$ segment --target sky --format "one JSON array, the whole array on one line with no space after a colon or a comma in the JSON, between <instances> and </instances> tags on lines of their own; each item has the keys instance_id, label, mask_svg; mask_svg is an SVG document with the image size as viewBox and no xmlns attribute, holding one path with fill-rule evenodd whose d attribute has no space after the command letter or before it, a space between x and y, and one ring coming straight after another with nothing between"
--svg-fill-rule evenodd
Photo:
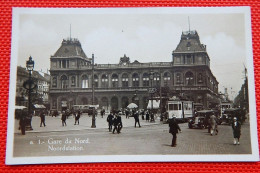
<instances>
[{"instance_id":1,"label":"sky","mask_svg":"<svg viewBox=\"0 0 260 173\"><path fill-rule=\"evenodd\" d=\"M56 14L45 14L41 13L33 14L19 14L18 37L18 66L24 66L30 55L35 62L35 70L40 70L47 71L50 67L50 56L55 54L55 53L61 45L62 40L70 37L79 39L83 49L87 56L95 55L95 63L108 64L119 63L119 59L125 54L129 57L131 62L137 60L140 62L168 62L172 61L172 53L176 48L180 40L182 32L189 30L188 16L190 20L190 30L196 30L199 34L201 43L207 45L207 52L210 58L211 68L212 72L219 82L219 91L224 92L224 88L227 87L230 97L233 99L240 89L244 79L243 71L246 64L246 48L244 14L240 13L230 14L232 13L204 14L192 13L192 9L187 13L133 13L135 12L121 14L111 13L105 13L98 9L102 12L83 14L85 13L76 14L72 13Z\"/></svg>"}]
</instances>

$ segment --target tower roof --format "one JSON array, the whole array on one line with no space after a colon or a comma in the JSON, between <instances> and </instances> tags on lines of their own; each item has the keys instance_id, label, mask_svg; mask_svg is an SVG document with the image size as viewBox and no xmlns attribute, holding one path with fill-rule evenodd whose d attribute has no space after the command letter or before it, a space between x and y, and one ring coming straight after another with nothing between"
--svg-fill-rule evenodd
<instances>
[{"instance_id":1,"label":"tower roof","mask_svg":"<svg viewBox=\"0 0 260 173\"><path fill-rule=\"evenodd\" d=\"M78 39L67 39L66 41L64 38L60 47L56 52L54 55L54 57L68 57L79 56L83 58L87 58L87 57L83 50L81 46L81 44Z\"/></svg>"},{"instance_id":2,"label":"tower roof","mask_svg":"<svg viewBox=\"0 0 260 173\"><path fill-rule=\"evenodd\" d=\"M194 52L198 51L198 52L202 51L206 51L206 46L200 43L199 35L198 34L196 30L192 30L194 31L188 31L182 32L181 38L180 42L174 52Z\"/></svg>"}]
</instances>

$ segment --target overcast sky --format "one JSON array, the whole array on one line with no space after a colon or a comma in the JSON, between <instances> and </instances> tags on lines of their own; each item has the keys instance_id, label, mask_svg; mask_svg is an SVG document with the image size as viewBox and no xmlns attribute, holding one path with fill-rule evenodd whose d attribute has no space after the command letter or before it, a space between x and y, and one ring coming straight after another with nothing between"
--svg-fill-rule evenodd
<instances>
[{"instance_id":1,"label":"overcast sky","mask_svg":"<svg viewBox=\"0 0 260 173\"><path fill-rule=\"evenodd\" d=\"M188 15L190 19L190 29L198 32L201 43L207 45L207 51L211 61L211 70L219 82L219 91L224 91L224 87L228 87L229 93L235 96L240 89L243 82L243 73L244 69L243 64L246 64L244 14L193 14L191 9L190 14L137 14L133 13L125 14L104 14L100 13L94 14L20 14L18 33L19 37L18 46L18 65L25 66L26 61L31 54L35 62L35 69L45 71L50 68L50 56L54 54L60 46L63 39L70 37L70 23L71 25L71 34L72 38L78 38L82 45L84 51L89 58L93 52L95 55L95 63L109 64L118 63L120 58L125 54L130 58L131 62L137 60L140 62L168 62L172 61L172 51L175 50L180 41L181 33L189 29L188 20Z\"/></svg>"}]
</instances>

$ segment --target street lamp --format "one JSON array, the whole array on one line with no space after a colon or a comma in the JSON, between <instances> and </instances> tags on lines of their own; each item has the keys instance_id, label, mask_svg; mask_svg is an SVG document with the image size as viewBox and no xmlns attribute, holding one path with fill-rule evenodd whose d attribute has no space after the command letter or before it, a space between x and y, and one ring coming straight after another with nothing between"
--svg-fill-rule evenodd
<instances>
[{"instance_id":1,"label":"street lamp","mask_svg":"<svg viewBox=\"0 0 260 173\"><path fill-rule=\"evenodd\" d=\"M31 123L32 119L32 110L31 95L32 91L36 86L33 81L31 76L32 74L32 72L34 68L34 61L33 61L31 56L30 56L28 61L26 61L26 67L29 72L29 78L26 82L25 80L24 86L28 91L28 115L30 119L30 124L27 124L30 126L30 130L33 130L32 127Z\"/></svg>"},{"instance_id":2,"label":"street lamp","mask_svg":"<svg viewBox=\"0 0 260 173\"><path fill-rule=\"evenodd\" d=\"M95 96L94 97L95 92L95 88L94 77L94 54L92 54L92 105L94 106L94 100ZM93 110L92 115L92 124L91 128L96 128L96 125L95 118L96 120L95 115L95 106L94 108L93 106L92 112Z\"/></svg>"}]
</instances>

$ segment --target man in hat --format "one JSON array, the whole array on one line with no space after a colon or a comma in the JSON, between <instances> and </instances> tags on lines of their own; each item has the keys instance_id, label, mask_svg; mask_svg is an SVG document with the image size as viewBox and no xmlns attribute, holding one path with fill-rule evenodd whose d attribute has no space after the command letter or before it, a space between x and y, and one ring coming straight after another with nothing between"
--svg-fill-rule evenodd
<instances>
[{"instance_id":1,"label":"man in hat","mask_svg":"<svg viewBox=\"0 0 260 173\"><path fill-rule=\"evenodd\" d=\"M108 114L107 120L109 128L108 127L109 131L110 132L111 132L114 118L113 114L112 116L112 111L111 110L109 116Z\"/></svg>"},{"instance_id":2,"label":"man in hat","mask_svg":"<svg viewBox=\"0 0 260 173\"><path fill-rule=\"evenodd\" d=\"M170 130L169 128L169 133L171 133L173 137L172 139L172 143L171 145L172 147L176 147L177 143L176 145L177 134L179 130L181 133L181 130L176 120L176 116L173 115L172 119L170 120L169 121L169 126Z\"/></svg>"},{"instance_id":3,"label":"man in hat","mask_svg":"<svg viewBox=\"0 0 260 173\"><path fill-rule=\"evenodd\" d=\"M241 124L238 120L237 122L237 117L234 117L233 120L234 120L232 124L233 133L234 139L234 145L237 145L235 144L239 145L240 144L239 141L241 133Z\"/></svg>"}]
</instances>

